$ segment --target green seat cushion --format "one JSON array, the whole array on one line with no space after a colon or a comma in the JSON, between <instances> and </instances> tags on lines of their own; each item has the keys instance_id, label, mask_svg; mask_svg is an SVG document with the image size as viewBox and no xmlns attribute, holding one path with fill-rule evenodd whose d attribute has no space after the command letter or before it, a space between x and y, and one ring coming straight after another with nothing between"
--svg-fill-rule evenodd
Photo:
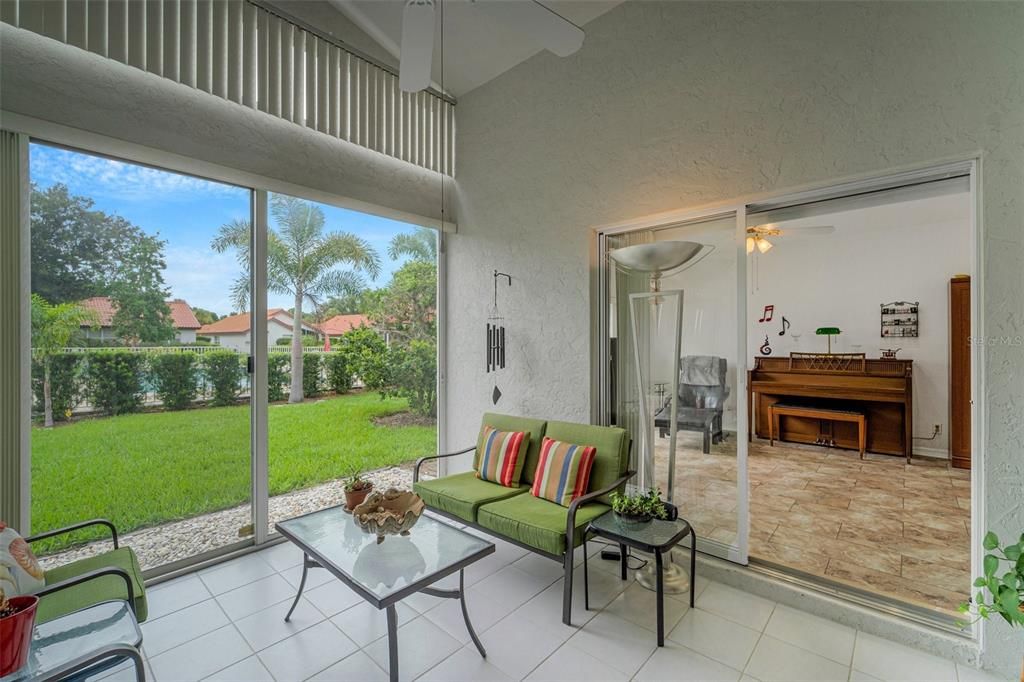
<instances>
[{"instance_id":1,"label":"green seat cushion","mask_svg":"<svg viewBox=\"0 0 1024 682\"><path fill-rule=\"evenodd\" d=\"M124 579L119 576L109 575L91 579L81 584L41 597L37 611L36 622L43 623L65 614L105 601L117 599L128 600ZM146 620L148 612L141 569L136 556L130 548L122 547L102 554L82 559L47 570L45 576L47 587L101 568L116 567L127 572L132 582L137 620L141 622Z\"/></svg>"},{"instance_id":2,"label":"green seat cushion","mask_svg":"<svg viewBox=\"0 0 1024 682\"><path fill-rule=\"evenodd\" d=\"M526 451L526 456L517 462L520 483L532 483L534 473L538 464L541 442L545 434L546 421L537 419L513 416L494 413L485 413L482 419L481 428L477 443L477 448L474 458L473 468L477 470L479 463L479 455L483 442L483 426L490 426L500 431L515 431L528 432L530 436Z\"/></svg>"},{"instance_id":3,"label":"green seat cushion","mask_svg":"<svg viewBox=\"0 0 1024 682\"><path fill-rule=\"evenodd\" d=\"M428 506L458 517L470 522L476 522L478 509L481 505L526 493L529 489L524 486L513 488L478 479L475 472L462 473L431 480L422 480L414 484L414 489Z\"/></svg>"},{"instance_id":4,"label":"green seat cushion","mask_svg":"<svg viewBox=\"0 0 1024 682\"><path fill-rule=\"evenodd\" d=\"M565 537L568 509L555 503L526 494L482 506L478 512L477 521L479 525L500 535L553 555L565 554ZM587 503L577 509L575 520L574 547L582 544L587 523L611 509L607 505L599 503Z\"/></svg>"},{"instance_id":5,"label":"green seat cushion","mask_svg":"<svg viewBox=\"0 0 1024 682\"><path fill-rule=\"evenodd\" d=\"M591 472L588 492L602 489L611 485L626 473L629 463L629 437L623 428L551 421L547 423L546 436L559 441L595 447L597 451ZM610 500L607 495L598 498L603 503L610 504Z\"/></svg>"}]
</instances>

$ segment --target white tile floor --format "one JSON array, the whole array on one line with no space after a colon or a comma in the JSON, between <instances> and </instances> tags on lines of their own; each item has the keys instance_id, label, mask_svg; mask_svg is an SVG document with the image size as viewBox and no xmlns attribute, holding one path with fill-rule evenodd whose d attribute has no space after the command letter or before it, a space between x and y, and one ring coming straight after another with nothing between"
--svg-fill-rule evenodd
<instances>
[{"instance_id":1,"label":"white tile floor","mask_svg":"<svg viewBox=\"0 0 1024 682\"><path fill-rule=\"evenodd\" d=\"M997 679L986 674L697 577L697 608L689 610L684 595L670 596L666 611L666 647L655 647L654 595L632 581L620 581L616 564L594 557L591 563L591 612L583 609L581 568L577 570L573 628L561 624L561 574L559 565L497 540L497 552L467 571L469 609L489 656L482 660L468 638L457 602L418 594L399 605L400 674L403 680L475 681L538 680L719 680L764 682L810 680L949 680L956 682ZM162 682L197 680L251 681L266 680L370 681L387 679L387 644L384 616L322 570L312 570L306 591L290 623L282 622L298 581L301 553L293 545L283 544L149 589L150 619L142 625L149 678ZM129 678L122 669L105 679ZM592 557L601 548L591 543Z\"/></svg>"}]
</instances>

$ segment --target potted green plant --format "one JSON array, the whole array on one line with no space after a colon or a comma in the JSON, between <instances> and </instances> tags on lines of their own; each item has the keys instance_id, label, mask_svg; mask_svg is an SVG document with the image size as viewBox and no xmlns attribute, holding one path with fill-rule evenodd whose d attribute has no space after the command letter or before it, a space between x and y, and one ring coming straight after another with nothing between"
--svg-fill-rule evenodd
<instances>
[{"instance_id":1,"label":"potted green plant","mask_svg":"<svg viewBox=\"0 0 1024 682\"><path fill-rule=\"evenodd\" d=\"M979 619L987 619L994 614L998 614L1012 627L1024 627L1024 532L1019 538L1017 543L1000 547L1001 543L997 535L990 531L983 538L983 547L987 552L983 560L984 575L974 580L974 586L981 589L976 593L973 603L964 603L959 608L959 612L967 614L976 614L975 622ZM1022 661L1021 682L1024 682L1024 661ZM1004 563L1008 571L1001 573Z\"/></svg>"},{"instance_id":2,"label":"potted green plant","mask_svg":"<svg viewBox=\"0 0 1024 682\"><path fill-rule=\"evenodd\" d=\"M626 494L615 491L610 496L613 512L621 518L624 523L631 525L639 525L650 522L653 518L662 519L668 519L668 512L659 490L652 488L644 492L638 492L634 494Z\"/></svg>"},{"instance_id":3,"label":"potted green plant","mask_svg":"<svg viewBox=\"0 0 1024 682\"><path fill-rule=\"evenodd\" d=\"M0 587L0 677L10 675L23 667L27 662L39 597L32 595L18 596L8 599L3 589Z\"/></svg>"},{"instance_id":4,"label":"potted green plant","mask_svg":"<svg viewBox=\"0 0 1024 682\"><path fill-rule=\"evenodd\" d=\"M350 464L348 472L345 478L344 490L346 502L346 510L350 511L363 502L367 496L373 489L373 483L369 480L363 477L363 462L357 461Z\"/></svg>"}]
</instances>

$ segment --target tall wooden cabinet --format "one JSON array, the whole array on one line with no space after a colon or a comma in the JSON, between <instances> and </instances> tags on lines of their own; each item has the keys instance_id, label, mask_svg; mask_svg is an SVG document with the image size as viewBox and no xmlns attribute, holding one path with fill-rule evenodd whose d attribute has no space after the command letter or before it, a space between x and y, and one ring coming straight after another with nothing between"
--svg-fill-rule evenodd
<instances>
[{"instance_id":1,"label":"tall wooden cabinet","mask_svg":"<svg viewBox=\"0 0 1024 682\"><path fill-rule=\"evenodd\" d=\"M971 417L971 349L970 345L971 323L971 293L969 276L959 276L951 279L950 286L950 395L949 442L951 460L954 467L969 469L971 465L972 438Z\"/></svg>"}]
</instances>

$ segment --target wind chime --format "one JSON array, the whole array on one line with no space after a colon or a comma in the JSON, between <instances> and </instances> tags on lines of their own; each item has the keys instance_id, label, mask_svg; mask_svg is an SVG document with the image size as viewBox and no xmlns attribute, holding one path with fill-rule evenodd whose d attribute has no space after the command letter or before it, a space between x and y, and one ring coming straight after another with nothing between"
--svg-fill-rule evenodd
<instances>
[{"instance_id":1,"label":"wind chime","mask_svg":"<svg viewBox=\"0 0 1024 682\"><path fill-rule=\"evenodd\" d=\"M487 353L486 369L487 373L505 368L506 358L506 336L503 316L499 314L497 299L498 279L504 277L507 281L509 287L513 283L510 275L495 270L493 274L493 282L494 292L493 305L487 319L487 339L486 343ZM496 405L502 395L495 380L495 384L492 394L492 401Z\"/></svg>"}]
</instances>

